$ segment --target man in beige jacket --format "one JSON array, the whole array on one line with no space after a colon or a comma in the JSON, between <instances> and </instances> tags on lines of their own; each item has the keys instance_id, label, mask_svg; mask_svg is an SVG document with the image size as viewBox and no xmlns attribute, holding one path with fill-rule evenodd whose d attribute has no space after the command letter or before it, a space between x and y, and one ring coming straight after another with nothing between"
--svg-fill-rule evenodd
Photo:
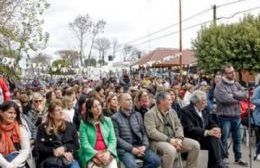
<instances>
[{"instance_id":1,"label":"man in beige jacket","mask_svg":"<svg viewBox=\"0 0 260 168\"><path fill-rule=\"evenodd\" d=\"M188 156L187 161L186 168L197 168L198 156L199 156L200 146L198 142L194 140L188 138L184 138L183 129L179 119L176 112L172 110L171 105L172 102L170 94L167 92L159 92L156 97L156 105L146 113L144 118L144 122L148 136L151 142L151 148L157 152L161 156L162 162L161 164L162 168L173 168L174 161L178 152L188 152Z\"/></svg>"}]
</instances>

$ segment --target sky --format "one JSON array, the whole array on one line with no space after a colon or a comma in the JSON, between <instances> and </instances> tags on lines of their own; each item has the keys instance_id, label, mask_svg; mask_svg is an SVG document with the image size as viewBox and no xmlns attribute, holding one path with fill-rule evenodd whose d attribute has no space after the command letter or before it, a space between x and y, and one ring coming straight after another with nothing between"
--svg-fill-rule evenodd
<instances>
[{"instance_id":1,"label":"sky","mask_svg":"<svg viewBox=\"0 0 260 168\"><path fill-rule=\"evenodd\" d=\"M43 26L44 31L51 33L47 48L43 52L57 58L55 51L66 49L78 50L78 41L74 38L74 34L70 30L68 24L74 20L79 15L89 14L91 18L95 21L103 18L106 22L105 32L98 37L105 37L111 39L117 39L122 46L125 44L131 45L143 51L148 52L156 48L178 48L179 46L178 26L179 16L179 0L47 0L51 5L49 9L47 9L44 15L45 22ZM188 27L212 20L213 18L213 10L211 9L214 4L219 5L240 0L186 0L182 0L182 18L184 19L189 17L202 11L208 10L207 11L189 20L183 22L183 27L184 29ZM217 8L217 18L222 17L231 17L234 13L245 10L260 7L260 0L241 0L240 2ZM196 38L197 34L201 27L202 26L197 26L183 31L183 48L188 49L192 48L191 41ZM247 13L250 13L254 15L260 14L260 8L247 12L238 14L230 19L221 19L216 22L219 23L229 23L236 22ZM177 24L166 30L156 34L151 34L154 32L174 24ZM149 36L138 41L134 40L147 35ZM89 47L87 44L85 51L87 54L89 50ZM119 47L119 53L123 50ZM170 32L173 35L167 36ZM132 43L127 43L131 41L135 41Z\"/></svg>"}]
</instances>

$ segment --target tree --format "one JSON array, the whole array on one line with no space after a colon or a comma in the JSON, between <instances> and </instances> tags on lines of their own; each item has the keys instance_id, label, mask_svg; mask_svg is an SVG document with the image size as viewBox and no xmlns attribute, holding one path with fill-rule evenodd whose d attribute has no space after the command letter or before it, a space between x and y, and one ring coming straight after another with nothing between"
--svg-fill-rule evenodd
<instances>
[{"instance_id":1,"label":"tree","mask_svg":"<svg viewBox=\"0 0 260 168\"><path fill-rule=\"evenodd\" d=\"M89 58L91 59L86 59L85 62L85 66L92 66L96 67L97 62L95 58Z\"/></svg>"},{"instance_id":2,"label":"tree","mask_svg":"<svg viewBox=\"0 0 260 168\"><path fill-rule=\"evenodd\" d=\"M84 15L81 15L77 16L73 22L69 23L69 26L74 33L76 37L79 41L80 55L80 61L81 65L83 65L84 53L85 44L86 38L89 33L91 30L92 22L88 14Z\"/></svg>"},{"instance_id":3,"label":"tree","mask_svg":"<svg viewBox=\"0 0 260 168\"><path fill-rule=\"evenodd\" d=\"M112 42L112 51L113 57L115 57L119 47L118 40L117 39L113 39Z\"/></svg>"},{"instance_id":4,"label":"tree","mask_svg":"<svg viewBox=\"0 0 260 168\"><path fill-rule=\"evenodd\" d=\"M50 63L50 56L46 54L42 53L39 53L39 54L32 58L31 59L32 64L33 63L47 65Z\"/></svg>"},{"instance_id":5,"label":"tree","mask_svg":"<svg viewBox=\"0 0 260 168\"><path fill-rule=\"evenodd\" d=\"M95 50L96 48L99 52L100 60L103 60L103 66L105 61L104 60L106 51L109 49L110 49L110 44L111 46L110 40L106 38L98 38L95 42Z\"/></svg>"},{"instance_id":6,"label":"tree","mask_svg":"<svg viewBox=\"0 0 260 168\"><path fill-rule=\"evenodd\" d=\"M79 64L77 64L80 57L80 53L78 51L72 50L60 50L56 52L62 59L67 60L72 63L71 64L72 66L76 66Z\"/></svg>"},{"instance_id":7,"label":"tree","mask_svg":"<svg viewBox=\"0 0 260 168\"><path fill-rule=\"evenodd\" d=\"M104 20L100 20L96 23L92 23L92 29L91 34L92 32L91 42L90 49L88 57L88 59L90 59L92 52L93 47L96 39L96 37L99 33L103 33L106 22Z\"/></svg>"},{"instance_id":8,"label":"tree","mask_svg":"<svg viewBox=\"0 0 260 168\"><path fill-rule=\"evenodd\" d=\"M50 68L49 72L51 75L56 74L58 75L63 74L62 69L63 68L69 68L70 64L71 63L67 60L61 59L57 59L52 62L51 70Z\"/></svg>"},{"instance_id":9,"label":"tree","mask_svg":"<svg viewBox=\"0 0 260 168\"><path fill-rule=\"evenodd\" d=\"M0 44L1 48L0 52L6 56L15 58L16 60L15 65L17 66L19 62L23 56L29 53L37 52L40 50L45 48L49 37L49 33L43 32L42 26L44 22L42 16L44 12L49 6L46 0L0 0Z\"/></svg>"},{"instance_id":10,"label":"tree","mask_svg":"<svg viewBox=\"0 0 260 168\"><path fill-rule=\"evenodd\" d=\"M228 25L212 25L208 27L204 27L199 31L198 36L192 43L195 54L198 60L198 66L203 69L207 73L214 73L220 70L221 67L225 62L233 64L234 68L239 71L240 77L240 81L242 76L241 73L244 69L245 70L252 72L260 71L260 15L256 17L248 15L241 20L237 23Z\"/></svg>"},{"instance_id":11,"label":"tree","mask_svg":"<svg viewBox=\"0 0 260 168\"><path fill-rule=\"evenodd\" d=\"M141 53L141 51L134 47L130 45L125 45L123 49L124 61L129 60L134 60L138 59L138 58Z\"/></svg>"}]
</instances>

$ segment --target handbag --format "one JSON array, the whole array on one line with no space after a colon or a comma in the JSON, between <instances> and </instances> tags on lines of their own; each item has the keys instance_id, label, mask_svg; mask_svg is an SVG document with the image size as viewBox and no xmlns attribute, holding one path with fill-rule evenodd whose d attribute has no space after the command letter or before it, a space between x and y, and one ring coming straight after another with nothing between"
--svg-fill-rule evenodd
<instances>
[{"instance_id":1,"label":"handbag","mask_svg":"<svg viewBox=\"0 0 260 168\"><path fill-rule=\"evenodd\" d=\"M106 165L100 160L98 156L94 156L96 157L93 157L92 162L93 160L93 165L91 167L95 166L102 167L108 166ZM113 157L111 154L110 157L110 161L109 161L110 163L113 159ZM102 153L106 152L107 151L102 151Z\"/></svg>"},{"instance_id":2,"label":"handbag","mask_svg":"<svg viewBox=\"0 0 260 168\"><path fill-rule=\"evenodd\" d=\"M65 168L69 168L72 165L73 161L69 161L63 156L58 157L52 156L50 157L49 157L43 161L40 167L44 168L49 167Z\"/></svg>"}]
</instances>

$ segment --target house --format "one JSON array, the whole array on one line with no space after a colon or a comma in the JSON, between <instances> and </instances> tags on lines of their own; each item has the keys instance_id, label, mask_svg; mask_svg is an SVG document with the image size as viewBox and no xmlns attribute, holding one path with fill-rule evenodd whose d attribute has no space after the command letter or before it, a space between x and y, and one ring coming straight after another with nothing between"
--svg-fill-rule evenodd
<instances>
[{"instance_id":1,"label":"house","mask_svg":"<svg viewBox=\"0 0 260 168\"><path fill-rule=\"evenodd\" d=\"M133 68L144 67L144 68L149 67L168 67L179 66L180 64L180 56L179 51L178 49L162 48L158 48L153 51L147 54L142 57L132 65ZM196 58L193 51L191 50L183 50L182 55L182 64L183 66L192 65L196 64Z\"/></svg>"}]
</instances>

